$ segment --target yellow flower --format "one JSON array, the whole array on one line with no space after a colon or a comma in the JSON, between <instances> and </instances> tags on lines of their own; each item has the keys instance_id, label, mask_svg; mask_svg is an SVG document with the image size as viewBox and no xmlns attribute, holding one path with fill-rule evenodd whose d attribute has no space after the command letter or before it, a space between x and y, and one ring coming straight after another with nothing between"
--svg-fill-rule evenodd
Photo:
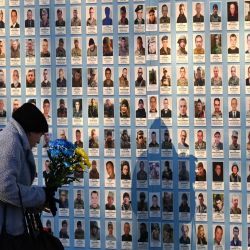
<instances>
[{"instance_id":1,"label":"yellow flower","mask_svg":"<svg viewBox=\"0 0 250 250\"><path fill-rule=\"evenodd\" d=\"M87 153L85 152L83 148L77 147L75 150L76 155L77 155L83 158L84 160L83 162L86 163L84 164L82 163L84 167L84 165L86 164L90 169L91 164L88 157Z\"/></svg>"}]
</instances>

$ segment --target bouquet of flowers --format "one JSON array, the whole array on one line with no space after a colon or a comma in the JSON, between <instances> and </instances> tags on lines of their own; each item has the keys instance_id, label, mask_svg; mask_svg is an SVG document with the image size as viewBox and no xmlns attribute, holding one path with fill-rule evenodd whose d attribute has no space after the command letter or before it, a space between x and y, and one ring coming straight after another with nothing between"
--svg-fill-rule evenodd
<instances>
[{"instance_id":1,"label":"bouquet of flowers","mask_svg":"<svg viewBox=\"0 0 250 250\"><path fill-rule=\"evenodd\" d=\"M66 140L62 139L57 139L54 141L50 141L49 144L48 151L47 149L49 160L50 160L49 167L50 171L47 175L45 182L46 186L56 191L60 187L66 184L69 184L74 181L79 181L77 177L75 177L75 173L83 172L84 171L91 166L88 156L83 148L77 147L70 142Z\"/></svg>"}]
</instances>

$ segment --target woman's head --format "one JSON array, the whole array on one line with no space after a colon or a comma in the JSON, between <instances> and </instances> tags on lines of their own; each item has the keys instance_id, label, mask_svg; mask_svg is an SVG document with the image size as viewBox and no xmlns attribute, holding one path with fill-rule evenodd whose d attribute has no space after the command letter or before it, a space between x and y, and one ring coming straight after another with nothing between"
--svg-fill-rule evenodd
<instances>
[{"instance_id":1,"label":"woman's head","mask_svg":"<svg viewBox=\"0 0 250 250\"><path fill-rule=\"evenodd\" d=\"M46 119L40 110L33 104L29 103L25 103L12 114L13 119L17 121L21 126L26 133L31 147L34 147L40 141L40 137L45 133L48 132L48 125Z\"/></svg>"}]
</instances>

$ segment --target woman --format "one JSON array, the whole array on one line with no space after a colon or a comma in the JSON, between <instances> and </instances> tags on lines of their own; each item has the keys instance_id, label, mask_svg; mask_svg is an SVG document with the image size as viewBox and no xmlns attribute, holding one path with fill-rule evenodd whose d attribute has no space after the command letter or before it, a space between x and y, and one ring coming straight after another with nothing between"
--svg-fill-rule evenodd
<instances>
[{"instance_id":1,"label":"woman","mask_svg":"<svg viewBox=\"0 0 250 250\"><path fill-rule=\"evenodd\" d=\"M25 103L12 114L12 117L4 129L0 132L0 143L2 146L0 152L1 161L0 166L0 230L2 229L3 221L5 218L6 226L6 232L12 236L10 243L14 244L12 249L27 249L27 242L24 233L23 212L20 206L19 189L24 208L33 207L42 209L47 201L52 212L55 216L56 208L54 201L54 192L51 190L37 186L31 186L36 174L36 168L32 150L40 140L41 136L46 132L48 132L48 125L45 118L40 110L34 105L30 103ZM4 217L4 207L6 212Z\"/></svg>"},{"instance_id":2,"label":"woman","mask_svg":"<svg viewBox=\"0 0 250 250\"><path fill-rule=\"evenodd\" d=\"M199 225L198 227L197 238L197 245L207 245L207 241L205 236L204 227L203 225Z\"/></svg>"},{"instance_id":3,"label":"woman","mask_svg":"<svg viewBox=\"0 0 250 250\"><path fill-rule=\"evenodd\" d=\"M129 118L130 116L130 109L128 100L124 99L121 101L120 108L120 117L123 118Z\"/></svg>"},{"instance_id":4,"label":"woman","mask_svg":"<svg viewBox=\"0 0 250 250\"><path fill-rule=\"evenodd\" d=\"M130 169L129 162L127 161L123 161L121 164L121 180L129 180L131 179L130 174Z\"/></svg>"}]
</instances>

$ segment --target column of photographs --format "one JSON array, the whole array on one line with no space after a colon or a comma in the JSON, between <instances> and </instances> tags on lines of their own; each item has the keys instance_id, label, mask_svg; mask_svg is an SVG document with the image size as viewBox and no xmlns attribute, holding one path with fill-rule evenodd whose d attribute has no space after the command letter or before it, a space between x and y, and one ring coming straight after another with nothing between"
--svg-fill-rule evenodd
<instances>
[{"instance_id":1,"label":"column of photographs","mask_svg":"<svg viewBox=\"0 0 250 250\"><path fill-rule=\"evenodd\" d=\"M229 186L230 194L230 238L236 237L232 243L242 240L241 195L241 177L242 171L241 160L241 131L240 126L244 126L240 112L240 74L239 27L238 10L241 3L234 1L227 2L227 12L222 14L222 1L209 1L210 48L204 49L205 31L204 15L205 3L200 1L188 6L189 2L167 3L158 3L153 6L147 6L144 2L112 4L109 0L100 5L93 1L87 1L85 9L79 0L70 0L70 7L67 11L65 1L56 1L52 9L48 0L39 0L39 12L35 10L34 0L24 1L25 7L20 9L20 2L9 0L10 9L0 7L0 93L2 97L0 101L1 124L5 124L10 114L6 113L7 104L11 104L11 114L23 101L37 102L51 126L49 133L44 136L42 143L42 165L39 169L44 178L49 170L46 155L46 148L52 136L52 120L59 126L52 138L72 138L77 146L83 146L83 134L89 138L89 154L93 163L89 174L88 201L84 201L83 181L74 184L73 194L68 186L59 191L60 201L58 226L54 225L53 218L48 215L43 218L44 225L53 231L58 227L59 235L65 246L70 246L70 238L74 239L74 246L85 247L85 230L90 232L90 247L101 247L100 234L105 235L105 247L116 248L116 239L122 238L121 248L132 249L132 240L142 248L167 246L173 248L173 169L172 160L154 161L146 160L147 154L161 154L163 158L173 156L172 129L147 129L147 119L155 119L161 117L162 124L171 127L173 123L171 108L177 105L178 145L178 187L181 191L178 196L179 221L190 221L190 174L189 160L185 159L189 154L190 132L188 128L190 116L189 107L194 107L195 157L199 158L197 165L195 188L197 201L196 213L197 245L207 245L208 237L207 218L207 180L206 171L212 167L213 232L219 232L214 244L225 244L224 207L224 182L228 179L223 162L225 150L229 150L230 180ZM100 206L100 186L101 178L105 179L105 229L105 233L100 232ZM137 189L137 201L131 201L131 156L139 157L136 168ZM191 223L179 223L179 242L184 245L189 245L191 236ZM192 81L188 76L188 54L193 54L193 72L194 100L190 100L189 91ZM132 239L132 213L131 202L137 203L137 216L139 220L136 231L138 236ZM171 55L176 57L176 66L177 100L172 100L173 72ZM115 125L115 87L119 87L119 127ZM250 29L249 1L244 1L245 30ZM205 74L205 56L210 49L211 80ZM247 31L244 36L245 50L245 62L249 61L250 41ZM206 108L206 86L211 85L211 115ZM83 132L83 107L88 105L88 131ZM227 44L222 38L222 18L227 19ZM222 53L227 47L227 74L223 74ZM246 125L249 126L250 110L250 98L246 96ZM250 68L245 66L246 83L245 92L249 94ZM206 162L207 144L212 146L212 163ZM225 135L223 125L229 125L228 139L229 148L223 144ZM163 192L147 192L148 186L162 186ZM69 217L71 213L70 208L74 209L74 228L70 228ZM122 219L121 228L117 229L116 220L118 210ZM188 37L188 23L193 25L193 38ZM211 132L204 129L208 122L206 117L211 117ZM115 148L120 148L120 162L116 162ZM136 140L131 140L133 133L130 126L136 125ZM89 212L90 222L85 226L85 209ZM222 82L228 85L228 98L223 98L226 89L222 87ZM176 51L171 50L171 38L177 42ZM120 181L121 197L116 197L117 185ZM56 116L52 118L52 102L57 108ZM128 32L132 24L135 33L132 39ZM211 133L212 143L206 143L207 132ZM114 42L114 31L118 26L118 41ZM247 134L246 149L250 150L250 138ZM115 49L118 54L118 67L114 62ZM120 139L114 139L117 127L120 132ZM136 156L131 152L132 144L136 144ZM103 170L100 166L101 156L105 157ZM82 35L82 28L85 24L87 37ZM104 143L98 140L100 134L104 134ZM102 72L97 68L101 60L103 66ZM188 8L192 8L192 17L188 17ZM87 102L82 98L87 88ZM222 108L228 105L228 116ZM72 117L72 133L68 126ZM70 22L66 23L66 14L70 16ZM193 41L193 53L191 50L189 41ZM69 37L65 34L68 26L70 30ZM104 125L103 131L99 131L99 124ZM51 85L52 81L56 82L56 89ZM39 165L41 158L36 156L36 160ZM136 107L135 115L130 107ZM51 33L56 35L55 39L51 39ZM135 125L130 119L135 116ZM34 154L39 156L39 152L35 149ZM176 33L171 31L170 27L175 28ZM85 42L87 49L81 49ZM98 151L104 146L104 153ZM113 18L117 11L117 21ZM55 72L56 77L52 77L51 72ZM74 199L74 207L69 203ZM160 66L150 65L159 62ZM100 38L97 31L103 33ZM98 71L104 74L98 77ZM152 222L148 223L148 218L152 218ZM121 236L115 234L121 230ZM40 41L35 37L40 34ZM83 59L87 57L86 66ZM57 64L55 69L50 65ZM56 104L52 99L56 96ZM228 79L222 78L228 74ZM119 147L114 144L120 142ZM135 92L135 104L133 97Z\"/></svg>"}]
</instances>

